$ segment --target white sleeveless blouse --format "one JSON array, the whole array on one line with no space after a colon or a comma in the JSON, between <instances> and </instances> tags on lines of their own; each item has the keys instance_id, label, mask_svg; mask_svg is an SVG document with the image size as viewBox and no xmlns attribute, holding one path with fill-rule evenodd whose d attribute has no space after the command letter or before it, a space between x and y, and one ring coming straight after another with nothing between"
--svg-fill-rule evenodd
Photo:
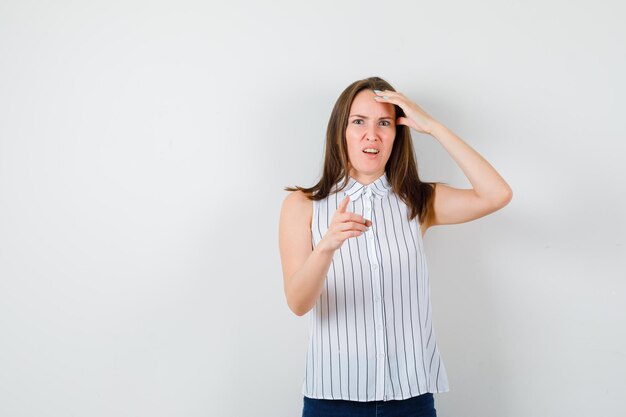
<instances>
[{"instance_id":1,"label":"white sleeveless blouse","mask_svg":"<svg viewBox=\"0 0 626 417\"><path fill-rule=\"evenodd\" d=\"M348 193L350 200L347 211L358 213L373 222L372 227L359 237L347 239L335 254L327 275L324 287L313 309L309 311L310 333L302 391L308 398L349 400L353 401L400 400L427 393L445 392L449 390L446 371L438 350L433 329L428 272L418 219L408 220L408 208L392 190L385 174L365 187L351 177L346 188L339 193L333 192L325 199L313 202L312 233L312 246L316 246L325 234L339 203Z\"/></svg>"}]
</instances>

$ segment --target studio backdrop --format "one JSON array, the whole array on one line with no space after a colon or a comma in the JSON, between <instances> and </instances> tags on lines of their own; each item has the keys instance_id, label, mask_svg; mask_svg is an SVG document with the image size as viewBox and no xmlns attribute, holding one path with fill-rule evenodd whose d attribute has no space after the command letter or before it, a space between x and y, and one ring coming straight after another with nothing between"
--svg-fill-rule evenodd
<instances>
[{"instance_id":1,"label":"studio backdrop","mask_svg":"<svg viewBox=\"0 0 626 417\"><path fill-rule=\"evenodd\" d=\"M326 123L338 94L354 80L376 75L384 78L483 155L512 186L513 202L494 214L467 224L433 227L425 236L435 330L450 382L450 392L434 395L440 416L530 417L541 416L621 416L626 406L626 222L626 126L623 115L626 104L625 6L619 1L322 1L60 1L3 0L0 9L0 415L9 417L240 416L294 417L300 415L309 321L290 312L285 300L278 247L278 218L287 185L312 186L320 176ZM433 137L412 133L421 178L466 189L471 184Z\"/></svg>"}]
</instances>

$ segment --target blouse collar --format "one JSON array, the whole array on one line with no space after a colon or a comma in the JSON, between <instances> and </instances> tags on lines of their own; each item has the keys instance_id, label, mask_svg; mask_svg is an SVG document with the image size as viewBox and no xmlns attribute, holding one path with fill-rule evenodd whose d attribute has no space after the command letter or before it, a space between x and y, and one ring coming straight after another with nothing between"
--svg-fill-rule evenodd
<instances>
[{"instance_id":1,"label":"blouse collar","mask_svg":"<svg viewBox=\"0 0 626 417\"><path fill-rule=\"evenodd\" d=\"M391 186L385 173L369 185L363 185L354 178L350 177L347 185L344 190L344 195L350 195L350 201L354 201L361 197L364 193L367 196L373 195L379 198L383 198L388 193L391 188Z\"/></svg>"}]
</instances>

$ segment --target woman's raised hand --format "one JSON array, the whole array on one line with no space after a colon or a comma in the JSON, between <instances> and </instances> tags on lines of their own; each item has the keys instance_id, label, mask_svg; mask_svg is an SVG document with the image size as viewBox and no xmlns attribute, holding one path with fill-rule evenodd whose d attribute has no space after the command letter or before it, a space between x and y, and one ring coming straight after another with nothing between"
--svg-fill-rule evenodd
<instances>
[{"instance_id":1,"label":"woman's raised hand","mask_svg":"<svg viewBox=\"0 0 626 417\"><path fill-rule=\"evenodd\" d=\"M349 196L342 200L334 214L328 229L320 243L324 243L327 247L333 251L341 247L344 241L351 237L358 237L372 225L372 221L364 219L361 215L346 211L349 203Z\"/></svg>"},{"instance_id":2,"label":"woman's raised hand","mask_svg":"<svg viewBox=\"0 0 626 417\"><path fill-rule=\"evenodd\" d=\"M384 103L390 103L399 106L404 112L407 117L398 117L396 123L402 125L406 125L420 133L431 134L434 126L437 122L419 106L401 93L388 90L374 90L376 95L374 99L379 102Z\"/></svg>"}]
</instances>

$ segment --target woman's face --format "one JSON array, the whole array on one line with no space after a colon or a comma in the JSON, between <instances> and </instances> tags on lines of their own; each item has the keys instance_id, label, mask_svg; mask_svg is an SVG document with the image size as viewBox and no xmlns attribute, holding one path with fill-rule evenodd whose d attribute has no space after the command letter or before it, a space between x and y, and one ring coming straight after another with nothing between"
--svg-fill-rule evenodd
<instances>
[{"instance_id":1,"label":"woman's face","mask_svg":"<svg viewBox=\"0 0 626 417\"><path fill-rule=\"evenodd\" d=\"M372 90L366 89L357 94L351 105L346 133L347 148L350 165L350 176L362 183L369 183L375 180L384 173L386 164L391 154L396 132L396 117L394 105L387 103L380 103L374 100L375 94Z\"/></svg>"}]
</instances>

